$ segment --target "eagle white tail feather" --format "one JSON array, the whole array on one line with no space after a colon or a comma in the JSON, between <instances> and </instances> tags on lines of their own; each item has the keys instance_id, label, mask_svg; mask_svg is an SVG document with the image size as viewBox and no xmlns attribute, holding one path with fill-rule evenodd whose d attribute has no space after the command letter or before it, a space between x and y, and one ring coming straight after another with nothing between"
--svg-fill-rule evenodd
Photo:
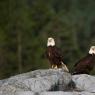
<instances>
[{"instance_id":1,"label":"eagle white tail feather","mask_svg":"<svg viewBox=\"0 0 95 95\"><path fill-rule=\"evenodd\" d=\"M61 61L62 64L62 68L65 70L63 71L69 72L69 70L66 65L62 62Z\"/></svg>"}]
</instances>

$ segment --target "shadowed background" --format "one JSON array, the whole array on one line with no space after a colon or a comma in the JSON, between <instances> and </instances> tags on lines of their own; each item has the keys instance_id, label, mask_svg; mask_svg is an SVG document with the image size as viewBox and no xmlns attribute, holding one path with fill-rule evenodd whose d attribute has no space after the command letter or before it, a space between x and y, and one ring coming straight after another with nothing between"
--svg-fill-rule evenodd
<instances>
[{"instance_id":1,"label":"shadowed background","mask_svg":"<svg viewBox=\"0 0 95 95\"><path fill-rule=\"evenodd\" d=\"M72 71L73 67L74 64L81 58L87 54L89 49L91 45L95 45L95 0L0 0L0 79L8 77L20 73L27 72L33 70L40 69L49 68L49 63L47 59L45 57L45 51L48 37L54 37L57 45L62 50L64 57L64 61L69 67L70 71ZM91 73L91 74L95 74L95 70L94 69Z\"/></svg>"}]
</instances>

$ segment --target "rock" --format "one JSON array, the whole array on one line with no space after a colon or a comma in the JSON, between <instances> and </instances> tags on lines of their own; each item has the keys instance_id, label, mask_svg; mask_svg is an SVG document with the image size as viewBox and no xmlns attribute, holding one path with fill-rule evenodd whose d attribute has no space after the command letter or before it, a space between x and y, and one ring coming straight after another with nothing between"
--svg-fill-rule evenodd
<instances>
[{"instance_id":1,"label":"rock","mask_svg":"<svg viewBox=\"0 0 95 95\"><path fill-rule=\"evenodd\" d=\"M17 75L9 78L8 79L0 80L0 95L95 95L95 77L90 75L83 74L79 75L75 75L71 76L69 73L65 72L61 69L48 69L46 70L37 70L30 72L22 74ZM72 89L69 88L71 88L70 84L72 83L75 83L76 84L76 88Z\"/></svg>"},{"instance_id":2,"label":"rock","mask_svg":"<svg viewBox=\"0 0 95 95\"><path fill-rule=\"evenodd\" d=\"M36 95L36 93L34 93L31 91L18 91L14 93L16 94L14 95Z\"/></svg>"},{"instance_id":3,"label":"rock","mask_svg":"<svg viewBox=\"0 0 95 95\"><path fill-rule=\"evenodd\" d=\"M5 81L1 80L3 81L0 81L1 86L0 87L0 91L1 95L13 95L16 91L16 93L20 91L30 91L34 93L45 91L54 90L52 89L55 85L60 84L56 87L59 89L60 87L60 90L66 89L65 88L71 80L71 76L70 74L65 72L61 69L55 69L57 70L53 69L55 70L51 69L47 69L49 70L38 70L23 74L18 75L7 79Z\"/></svg>"},{"instance_id":4,"label":"rock","mask_svg":"<svg viewBox=\"0 0 95 95\"><path fill-rule=\"evenodd\" d=\"M72 78L75 83L77 88L81 90L82 90L95 93L95 77L90 75L84 74L80 74L82 75L74 75Z\"/></svg>"},{"instance_id":5,"label":"rock","mask_svg":"<svg viewBox=\"0 0 95 95\"><path fill-rule=\"evenodd\" d=\"M83 92L68 92L58 91L56 92L43 92L39 95L95 95L95 93Z\"/></svg>"}]
</instances>

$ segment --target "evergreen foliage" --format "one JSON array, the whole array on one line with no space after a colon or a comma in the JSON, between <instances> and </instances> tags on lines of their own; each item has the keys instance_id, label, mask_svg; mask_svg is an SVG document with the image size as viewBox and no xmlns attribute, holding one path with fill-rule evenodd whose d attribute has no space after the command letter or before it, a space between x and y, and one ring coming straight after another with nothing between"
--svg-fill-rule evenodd
<instances>
[{"instance_id":1,"label":"evergreen foliage","mask_svg":"<svg viewBox=\"0 0 95 95\"><path fill-rule=\"evenodd\" d=\"M89 49L91 45L95 45L95 0L1 0L0 3L0 55L0 79L5 78L18 73L26 72L32 70L44 68L49 68L49 65L47 60L44 55L46 47L47 39L47 38L51 36L55 38L57 46L60 47L63 52L65 64L66 62L71 71L75 62L77 62L79 59L87 54ZM91 74L95 74L95 70L93 70Z\"/></svg>"}]
</instances>

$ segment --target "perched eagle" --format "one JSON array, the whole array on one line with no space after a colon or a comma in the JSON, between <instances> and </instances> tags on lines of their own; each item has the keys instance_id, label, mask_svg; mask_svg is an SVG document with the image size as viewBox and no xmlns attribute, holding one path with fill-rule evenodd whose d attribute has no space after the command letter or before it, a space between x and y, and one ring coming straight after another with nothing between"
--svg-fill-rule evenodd
<instances>
[{"instance_id":1,"label":"perched eagle","mask_svg":"<svg viewBox=\"0 0 95 95\"><path fill-rule=\"evenodd\" d=\"M46 53L48 59L51 65L51 68L62 68L66 71L69 72L68 68L67 67L64 63L63 61L63 57L61 53L60 49L55 46L55 42L53 38L49 37L51 38L48 38L47 44L47 48Z\"/></svg>"},{"instance_id":2,"label":"perched eagle","mask_svg":"<svg viewBox=\"0 0 95 95\"><path fill-rule=\"evenodd\" d=\"M92 69L94 68L95 62L95 46L91 46L91 47L87 56L86 56L77 62L74 67L75 67L73 74L73 75L76 74L89 74Z\"/></svg>"}]
</instances>

